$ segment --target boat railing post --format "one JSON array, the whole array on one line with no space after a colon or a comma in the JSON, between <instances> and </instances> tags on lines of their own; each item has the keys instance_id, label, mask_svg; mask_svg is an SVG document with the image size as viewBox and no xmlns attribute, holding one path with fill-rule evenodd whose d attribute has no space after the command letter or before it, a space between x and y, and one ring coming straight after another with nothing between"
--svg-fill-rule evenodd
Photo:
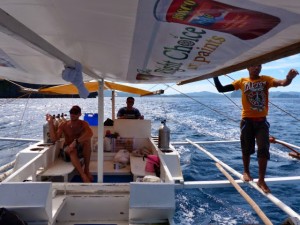
<instances>
[{"instance_id":1,"label":"boat railing post","mask_svg":"<svg viewBox=\"0 0 300 225\"><path fill-rule=\"evenodd\" d=\"M98 152L97 157L98 155L97 166L97 171L98 183L102 183L103 181L103 158L104 160L103 151L103 140L104 132L103 121L102 123L104 116L104 80L102 79L98 81Z\"/></svg>"}]
</instances>

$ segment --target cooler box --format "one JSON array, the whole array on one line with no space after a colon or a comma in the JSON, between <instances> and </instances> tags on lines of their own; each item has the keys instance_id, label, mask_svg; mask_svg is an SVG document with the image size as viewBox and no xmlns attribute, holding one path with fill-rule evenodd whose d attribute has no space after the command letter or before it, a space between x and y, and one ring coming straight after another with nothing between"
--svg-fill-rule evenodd
<instances>
[{"instance_id":1,"label":"cooler box","mask_svg":"<svg viewBox=\"0 0 300 225\"><path fill-rule=\"evenodd\" d=\"M84 116L84 121L88 122L90 126L98 126L98 113L85 113Z\"/></svg>"}]
</instances>

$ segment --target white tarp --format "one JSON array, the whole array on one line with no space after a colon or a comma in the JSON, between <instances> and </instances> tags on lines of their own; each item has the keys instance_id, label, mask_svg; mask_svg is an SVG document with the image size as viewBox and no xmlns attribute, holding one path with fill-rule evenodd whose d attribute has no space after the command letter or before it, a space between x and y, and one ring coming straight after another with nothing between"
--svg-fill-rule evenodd
<instances>
[{"instance_id":1,"label":"white tarp","mask_svg":"<svg viewBox=\"0 0 300 225\"><path fill-rule=\"evenodd\" d=\"M100 77L113 81L136 83L149 83L178 82L191 79L199 80L244 68L257 60L262 63L299 52L298 48L292 47L300 43L300 0L263 0L223 1L201 0L109 0L95 1L67 0L38 1L30 0L8 1L0 0L1 8L71 58L80 62ZM8 35L5 22L1 20L0 37L0 76L7 79L31 83L46 84L65 84L61 77L64 63L52 56L44 54L47 49L34 48L25 41L18 38L19 34ZM93 79L85 76L85 80Z\"/></svg>"}]
</instances>

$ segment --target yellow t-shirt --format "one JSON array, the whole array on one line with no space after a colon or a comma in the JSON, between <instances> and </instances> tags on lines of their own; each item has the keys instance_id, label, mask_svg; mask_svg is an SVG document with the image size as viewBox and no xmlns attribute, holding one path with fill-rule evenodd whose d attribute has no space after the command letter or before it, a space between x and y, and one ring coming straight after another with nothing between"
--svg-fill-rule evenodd
<instances>
[{"instance_id":1,"label":"yellow t-shirt","mask_svg":"<svg viewBox=\"0 0 300 225\"><path fill-rule=\"evenodd\" d=\"M274 87L273 83L275 79L273 77L261 75L259 79L255 80L251 80L250 78L242 78L233 82L232 84L236 90L241 89L242 95L242 118L246 117L251 118L263 117L267 116L268 112L268 106L269 88Z\"/></svg>"}]
</instances>

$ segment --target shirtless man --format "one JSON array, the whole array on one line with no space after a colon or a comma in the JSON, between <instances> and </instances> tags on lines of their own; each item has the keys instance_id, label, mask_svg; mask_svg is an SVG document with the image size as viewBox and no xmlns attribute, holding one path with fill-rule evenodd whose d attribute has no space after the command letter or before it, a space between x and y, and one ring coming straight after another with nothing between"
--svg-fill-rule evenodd
<instances>
[{"instance_id":1,"label":"shirtless man","mask_svg":"<svg viewBox=\"0 0 300 225\"><path fill-rule=\"evenodd\" d=\"M63 150L64 159L68 161L70 160L79 173L84 183L85 182L92 182L93 178L89 171L90 158L91 154L91 138L93 133L87 122L79 119L81 115L81 108L75 104L70 110L70 120L61 123L56 131L54 127L52 115L48 114L46 116L46 120L48 121L50 130L50 136L52 141L55 142L61 138L63 134L65 139ZM82 156L84 159L84 170L81 165L80 160Z\"/></svg>"}]
</instances>

